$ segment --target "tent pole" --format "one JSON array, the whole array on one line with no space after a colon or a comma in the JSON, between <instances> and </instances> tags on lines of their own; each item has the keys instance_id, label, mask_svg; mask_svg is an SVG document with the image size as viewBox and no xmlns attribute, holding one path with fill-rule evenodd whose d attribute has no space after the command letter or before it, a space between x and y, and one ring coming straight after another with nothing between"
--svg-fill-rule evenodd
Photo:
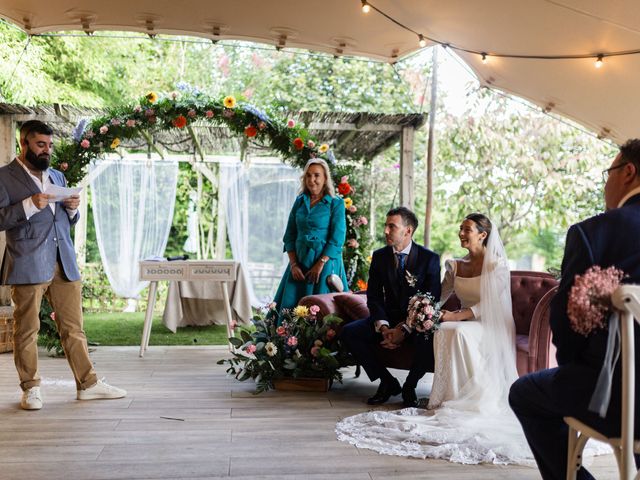
<instances>
[{"instance_id":1,"label":"tent pole","mask_svg":"<svg viewBox=\"0 0 640 480\"><path fill-rule=\"evenodd\" d=\"M437 104L438 68L438 46L434 46L432 54L432 63L431 94L429 116L428 141L426 155L426 183L427 187L424 226L424 246L429 248L431 239L431 228L433 205L433 161L434 135Z\"/></svg>"}]
</instances>

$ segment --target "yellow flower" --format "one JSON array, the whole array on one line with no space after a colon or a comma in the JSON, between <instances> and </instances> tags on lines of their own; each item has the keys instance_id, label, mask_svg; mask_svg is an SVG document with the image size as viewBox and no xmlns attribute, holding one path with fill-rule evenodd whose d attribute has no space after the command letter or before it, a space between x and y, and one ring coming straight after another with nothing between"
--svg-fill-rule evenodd
<instances>
[{"instance_id":1,"label":"yellow flower","mask_svg":"<svg viewBox=\"0 0 640 480\"><path fill-rule=\"evenodd\" d=\"M372 260L372 256L371 255L366 258L366 259L369 264L371 264Z\"/></svg>"},{"instance_id":2,"label":"yellow flower","mask_svg":"<svg viewBox=\"0 0 640 480\"><path fill-rule=\"evenodd\" d=\"M231 96L226 96L223 101L223 103L226 108L231 108L229 109L235 108L236 104L236 100L235 97L230 95Z\"/></svg>"},{"instance_id":3,"label":"yellow flower","mask_svg":"<svg viewBox=\"0 0 640 480\"><path fill-rule=\"evenodd\" d=\"M309 311L307 307L305 306L298 306L294 308L293 312L294 316L301 317L305 317L309 315Z\"/></svg>"},{"instance_id":4,"label":"yellow flower","mask_svg":"<svg viewBox=\"0 0 640 480\"><path fill-rule=\"evenodd\" d=\"M157 102L158 98L158 96L155 92L151 91L147 93L145 97L152 104Z\"/></svg>"},{"instance_id":5,"label":"yellow flower","mask_svg":"<svg viewBox=\"0 0 640 480\"><path fill-rule=\"evenodd\" d=\"M113 149L117 148L120 144L121 143L119 138L115 137L110 146L111 149Z\"/></svg>"},{"instance_id":6,"label":"yellow flower","mask_svg":"<svg viewBox=\"0 0 640 480\"><path fill-rule=\"evenodd\" d=\"M319 146L318 151L321 153L326 153L329 149L329 145L325 143L324 143Z\"/></svg>"},{"instance_id":7,"label":"yellow flower","mask_svg":"<svg viewBox=\"0 0 640 480\"><path fill-rule=\"evenodd\" d=\"M344 199L345 208L348 209L353 205L353 200L349 197L345 198Z\"/></svg>"}]
</instances>

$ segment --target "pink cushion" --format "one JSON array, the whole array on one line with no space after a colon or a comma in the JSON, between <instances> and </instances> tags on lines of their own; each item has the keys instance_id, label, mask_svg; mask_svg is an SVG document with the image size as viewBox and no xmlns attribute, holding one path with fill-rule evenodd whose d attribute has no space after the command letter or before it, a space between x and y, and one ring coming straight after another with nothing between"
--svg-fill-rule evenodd
<instances>
[{"instance_id":1,"label":"pink cushion","mask_svg":"<svg viewBox=\"0 0 640 480\"><path fill-rule=\"evenodd\" d=\"M361 319L369 317L369 310L367 306L367 295L351 293L347 293L334 296L334 301L338 306L340 311L344 312L350 319L355 320Z\"/></svg>"}]
</instances>

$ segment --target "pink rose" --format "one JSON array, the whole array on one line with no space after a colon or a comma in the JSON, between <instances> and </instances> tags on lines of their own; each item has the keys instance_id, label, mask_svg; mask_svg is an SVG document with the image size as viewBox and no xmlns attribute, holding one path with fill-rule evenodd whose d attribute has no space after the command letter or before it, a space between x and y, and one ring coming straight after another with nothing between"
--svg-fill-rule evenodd
<instances>
[{"instance_id":1,"label":"pink rose","mask_svg":"<svg viewBox=\"0 0 640 480\"><path fill-rule=\"evenodd\" d=\"M332 340L336 335L336 331L332 329L328 329L326 333L327 340Z\"/></svg>"},{"instance_id":2,"label":"pink rose","mask_svg":"<svg viewBox=\"0 0 640 480\"><path fill-rule=\"evenodd\" d=\"M60 169L61 171L65 171L68 170L69 166L67 162L62 162L60 165Z\"/></svg>"},{"instance_id":3,"label":"pink rose","mask_svg":"<svg viewBox=\"0 0 640 480\"><path fill-rule=\"evenodd\" d=\"M224 116L227 118L232 118L235 114L235 112L231 109L225 108L223 112L223 116Z\"/></svg>"},{"instance_id":4,"label":"pink rose","mask_svg":"<svg viewBox=\"0 0 640 480\"><path fill-rule=\"evenodd\" d=\"M143 108L139 105L136 105L133 110L135 113L139 113L142 109Z\"/></svg>"},{"instance_id":5,"label":"pink rose","mask_svg":"<svg viewBox=\"0 0 640 480\"><path fill-rule=\"evenodd\" d=\"M362 216L359 219L360 226L361 225L367 225L368 223L368 221L366 217Z\"/></svg>"},{"instance_id":6,"label":"pink rose","mask_svg":"<svg viewBox=\"0 0 640 480\"><path fill-rule=\"evenodd\" d=\"M130 127L134 127L136 125L136 121L134 119L130 119L125 122L126 126L132 128Z\"/></svg>"},{"instance_id":7,"label":"pink rose","mask_svg":"<svg viewBox=\"0 0 640 480\"><path fill-rule=\"evenodd\" d=\"M310 352L313 357L318 357L320 349L320 347L316 346L315 346L311 348Z\"/></svg>"},{"instance_id":8,"label":"pink rose","mask_svg":"<svg viewBox=\"0 0 640 480\"><path fill-rule=\"evenodd\" d=\"M54 322L55 320L56 315L55 312L51 312L50 315L50 317Z\"/></svg>"},{"instance_id":9,"label":"pink rose","mask_svg":"<svg viewBox=\"0 0 640 480\"><path fill-rule=\"evenodd\" d=\"M348 176L345 176L341 177L340 183L347 183L348 181Z\"/></svg>"},{"instance_id":10,"label":"pink rose","mask_svg":"<svg viewBox=\"0 0 640 480\"><path fill-rule=\"evenodd\" d=\"M295 347L298 343L298 341L296 337L294 336L287 338L287 345L291 347Z\"/></svg>"},{"instance_id":11,"label":"pink rose","mask_svg":"<svg viewBox=\"0 0 640 480\"><path fill-rule=\"evenodd\" d=\"M433 326L434 324L432 320L428 320L424 322L424 327L426 330L430 330Z\"/></svg>"},{"instance_id":12,"label":"pink rose","mask_svg":"<svg viewBox=\"0 0 640 480\"><path fill-rule=\"evenodd\" d=\"M264 121L260 121L258 124L258 129L260 130L264 130L267 126L265 122Z\"/></svg>"},{"instance_id":13,"label":"pink rose","mask_svg":"<svg viewBox=\"0 0 640 480\"><path fill-rule=\"evenodd\" d=\"M313 305L309 307L309 310L312 315L316 315L320 310L320 307L316 305Z\"/></svg>"},{"instance_id":14,"label":"pink rose","mask_svg":"<svg viewBox=\"0 0 640 480\"><path fill-rule=\"evenodd\" d=\"M213 117L214 116L214 112L211 110L207 110L205 113L206 118L210 118L209 119Z\"/></svg>"},{"instance_id":15,"label":"pink rose","mask_svg":"<svg viewBox=\"0 0 640 480\"><path fill-rule=\"evenodd\" d=\"M278 328L277 326L276 333L281 336L287 335L286 334L286 330L284 326L279 326Z\"/></svg>"},{"instance_id":16,"label":"pink rose","mask_svg":"<svg viewBox=\"0 0 640 480\"><path fill-rule=\"evenodd\" d=\"M289 119L287 123L287 127L289 128L293 128L295 125L295 121L291 119Z\"/></svg>"},{"instance_id":17,"label":"pink rose","mask_svg":"<svg viewBox=\"0 0 640 480\"><path fill-rule=\"evenodd\" d=\"M255 353L256 349L257 349L255 345L251 344L252 345L247 346L245 350L247 353L251 354Z\"/></svg>"},{"instance_id":18,"label":"pink rose","mask_svg":"<svg viewBox=\"0 0 640 480\"><path fill-rule=\"evenodd\" d=\"M195 118L196 116L196 111L194 109L190 109L187 113L187 116L190 118Z\"/></svg>"},{"instance_id":19,"label":"pink rose","mask_svg":"<svg viewBox=\"0 0 640 480\"><path fill-rule=\"evenodd\" d=\"M85 133L85 137L90 139L94 137L95 135L95 133L91 130L90 130Z\"/></svg>"},{"instance_id":20,"label":"pink rose","mask_svg":"<svg viewBox=\"0 0 640 480\"><path fill-rule=\"evenodd\" d=\"M349 212L351 213L355 213L357 211L357 207L355 205L351 205L348 209Z\"/></svg>"},{"instance_id":21,"label":"pink rose","mask_svg":"<svg viewBox=\"0 0 640 480\"><path fill-rule=\"evenodd\" d=\"M118 118L114 118L111 120L111 124L115 126L119 126L121 123L121 122Z\"/></svg>"},{"instance_id":22,"label":"pink rose","mask_svg":"<svg viewBox=\"0 0 640 480\"><path fill-rule=\"evenodd\" d=\"M347 241L347 246L351 248L358 248L359 244L357 240L352 238Z\"/></svg>"},{"instance_id":23,"label":"pink rose","mask_svg":"<svg viewBox=\"0 0 640 480\"><path fill-rule=\"evenodd\" d=\"M307 142L307 146L310 148L314 148L315 146L315 142L311 141L313 140L308 140Z\"/></svg>"},{"instance_id":24,"label":"pink rose","mask_svg":"<svg viewBox=\"0 0 640 480\"><path fill-rule=\"evenodd\" d=\"M80 143L81 147L85 149L88 149L90 146L90 141L87 139L83 139Z\"/></svg>"},{"instance_id":25,"label":"pink rose","mask_svg":"<svg viewBox=\"0 0 640 480\"><path fill-rule=\"evenodd\" d=\"M102 134L104 134L108 132L108 126L104 125L100 127L99 132Z\"/></svg>"}]
</instances>

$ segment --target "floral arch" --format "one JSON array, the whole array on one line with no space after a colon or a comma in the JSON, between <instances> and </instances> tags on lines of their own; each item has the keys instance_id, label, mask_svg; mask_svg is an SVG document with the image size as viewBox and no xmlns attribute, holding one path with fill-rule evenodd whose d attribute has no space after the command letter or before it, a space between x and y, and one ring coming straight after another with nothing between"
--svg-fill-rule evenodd
<instances>
[{"instance_id":1,"label":"floral arch","mask_svg":"<svg viewBox=\"0 0 640 480\"><path fill-rule=\"evenodd\" d=\"M247 141L255 141L278 153L286 162L295 167L303 168L308 160L315 157L325 159L329 165L340 196L344 198L347 217L347 239L343 252L343 256L351 289L358 290L366 288L366 280L368 273L368 218L357 213L358 197L355 190L349 183L349 175L354 171L351 165L338 165L327 143L318 145L306 129L290 119L280 119L274 114L268 114L245 102L238 102L234 96L214 99L194 89L181 92L176 91L166 95L149 92L135 104L111 109L105 114L91 121L81 120L74 130L72 139L61 143L54 151L52 165L64 172L70 185L78 184L85 176L88 164L106 153L117 153L123 140L145 137L151 149L156 148L151 138L156 133L174 129L187 130L199 154L203 155L192 127L194 123L224 126Z\"/></svg>"}]
</instances>

